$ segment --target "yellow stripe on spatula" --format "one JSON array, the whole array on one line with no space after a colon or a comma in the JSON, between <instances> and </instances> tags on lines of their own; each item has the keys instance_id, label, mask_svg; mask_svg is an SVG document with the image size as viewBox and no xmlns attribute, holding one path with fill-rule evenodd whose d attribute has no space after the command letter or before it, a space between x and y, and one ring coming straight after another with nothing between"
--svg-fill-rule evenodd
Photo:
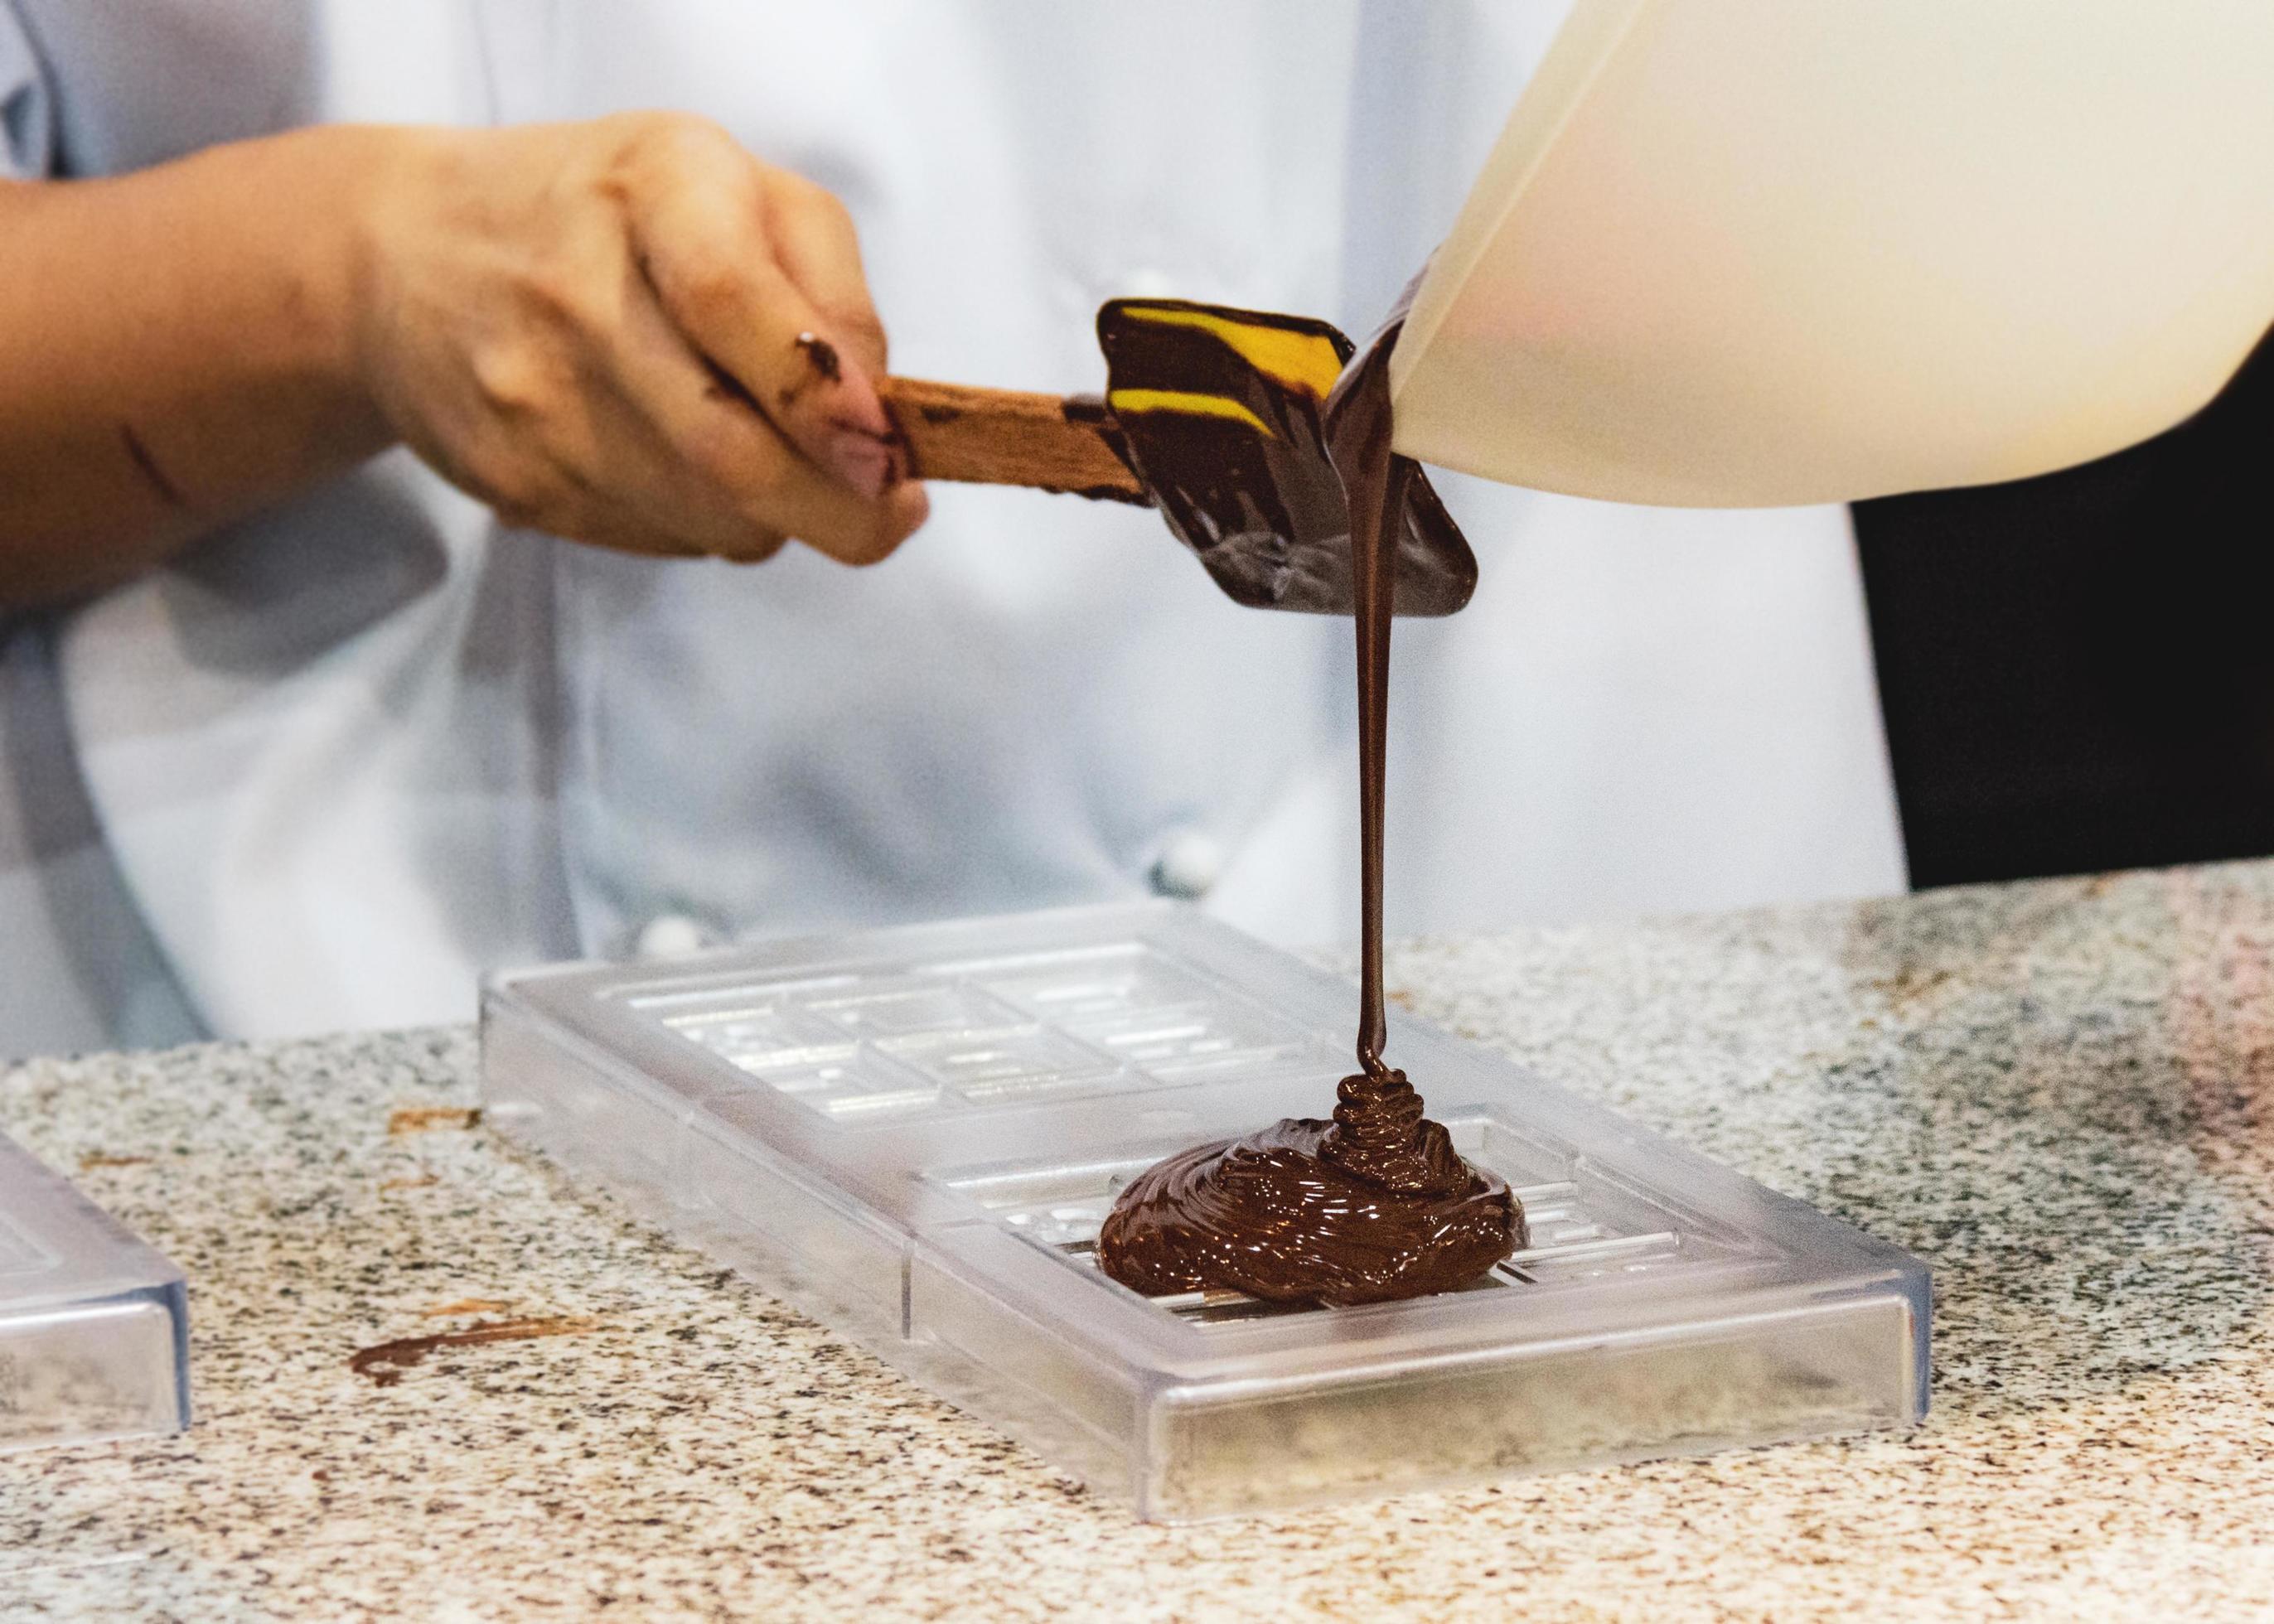
<instances>
[{"instance_id":1,"label":"yellow stripe on spatula","mask_svg":"<svg viewBox=\"0 0 2274 1624\"><path fill-rule=\"evenodd\" d=\"M1106 403L1117 417L1156 411L1222 418L1244 424L1267 437L1275 437L1271 429L1247 405L1229 397L1208 393L1142 388L1109 390Z\"/></svg>"},{"instance_id":2,"label":"yellow stripe on spatula","mask_svg":"<svg viewBox=\"0 0 2274 1624\"><path fill-rule=\"evenodd\" d=\"M1344 363L1334 344L1321 334L1291 331L1283 327L1244 322L1207 312L1180 307L1126 303L1121 307L1126 318L1156 325L1187 327L1201 330L1218 339L1254 367L1281 384L1325 398L1340 375Z\"/></svg>"}]
</instances>

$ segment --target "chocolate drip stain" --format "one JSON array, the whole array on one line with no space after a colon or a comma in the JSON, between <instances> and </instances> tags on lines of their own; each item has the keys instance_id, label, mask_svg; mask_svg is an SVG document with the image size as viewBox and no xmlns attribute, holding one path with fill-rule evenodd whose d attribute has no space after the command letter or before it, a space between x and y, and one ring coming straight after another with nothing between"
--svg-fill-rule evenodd
<instances>
[{"instance_id":1,"label":"chocolate drip stain","mask_svg":"<svg viewBox=\"0 0 2274 1624\"><path fill-rule=\"evenodd\" d=\"M760 403L738 379L719 364L703 356L700 359L708 379L705 393L707 398L734 402L764 415Z\"/></svg>"},{"instance_id":2,"label":"chocolate drip stain","mask_svg":"<svg viewBox=\"0 0 2274 1624\"><path fill-rule=\"evenodd\" d=\"M814 372L827 382L834 384L842 380L841 360L836 349L829 341L814 333L799 333L794 342Z\"/></svg>"},{"instance_id":3,"label":"chocolate drip stain","mask_svg":"<svg viewBox=\"0 0 2274 1624\"><path fill-rule=\"evenodd\" d=\"M1401 543L1427 484L1414 462L1393 453L1387 363L1404 318L1402 307L1356 364L1343 373L1327 401L1322 433L1352 543L1359 695L1362 926L1361 1007L1356 1052L1361 1069L1340 1083L1333 1121L1291 1117L1246 1138L1196 1147L1153 1166L1126 1187L1100 1230L1098 1261L1111 1277L1148 1296L1226 1289L1268 1301L1345 1305L1427 1295L1468 1285L1527 1240L1522 1207L1502 1180L1465 1162L1404 1075L1383 1062L1382 860L1389 655ZM1314 488L1305 498L1323 504L1329 493Z\"/></svg>"}]
</instances>

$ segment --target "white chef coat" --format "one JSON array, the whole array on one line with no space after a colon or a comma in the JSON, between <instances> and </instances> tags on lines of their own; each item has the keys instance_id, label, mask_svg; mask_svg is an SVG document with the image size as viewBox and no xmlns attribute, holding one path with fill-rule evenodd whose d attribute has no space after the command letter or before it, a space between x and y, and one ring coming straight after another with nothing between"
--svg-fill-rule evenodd
<instances>
[{"instance_id":1,"label":"white chef coat","mask_svg":"<svg viewBox=\"0 0 2274 1624\"><path fill-rule=\"evenodd\" d=\"M464 1018L481 968L517 960L1172 891L1281 941L1347 942L1356 914L1354 686L1350 623L1237 608L1145 512L1024 492L935 486L932 522L885 565L852 572L800 548L760 568L640 560L512 533L401 452L209 542L55 624L50 697L120 902L112 932L196 1025L232 1036ZM0 147L19 172L109 173L312 118L514 123L673 106L715 117L754 151L831 187L849 205L903 374L1066 392L1100 386L1092 313L1107 296L1163 294L1330 315L1362 335L1436 239L1540 49L1558 8L1305 0L1078 9L1040 0L671 0L569 6L517 0L0 0ZM1845 510L1698 514L1575 501L1439 476L1483 566L1476 602L1452 621L1399 623L1392 703L1389 920L1393 930L1444 929L1899 890L1903 869ZM122 1032L119 994L84 1000ZM0 876L42 861L0 848Z\"/></svg>"}]
</instances>

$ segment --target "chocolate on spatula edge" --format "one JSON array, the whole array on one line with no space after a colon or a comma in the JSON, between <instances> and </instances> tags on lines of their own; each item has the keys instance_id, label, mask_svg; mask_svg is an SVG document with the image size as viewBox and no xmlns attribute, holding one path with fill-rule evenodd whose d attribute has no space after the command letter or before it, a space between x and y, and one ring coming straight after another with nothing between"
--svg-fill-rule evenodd
<instances>
[{"instance_id":1,"label":"chocolate on spatula edge","mask_svg":"<svg viewBox=\"0 0 2274 1624\"><path fill-rule=\"evenodd\" d=\"M1097 314L1097 336L1108 366L1103 395L1064 396L899 378L880 380L878 391L898 430L902 462L918 479L1013 485L1154 507L1226 594L1246 607L1342 615L1355 609L1348 512L1322 433L1323 406L1353 348L1335 327L1312 319L1177 300L1111 300ZM1476 585L1475 557L1427 480L1417 470L1395 553L1399 615L1442 617L1464 607Z\"/></svg>"},{"instance_id":2,"label":"chocolate on spatula edge","mask_svg":"<svg viewBox=\"0 0 2274 1624\"><path fill-rule=\"evenodd\" d=\"M1404 1076L1382 1058L1386 1029L1382 986L1382 853L1389 646L1407 508L1421 485L1418 466L1391 451L1388 360L1402 320L1402 311L1333 387L1319 425L1352 544L1359 665L1362 849L1362 964L1358 1071L1341 1081L1332 1119L1290 1118L1242 1139L1193 1148L1155 1165L1127 1185L1100 1230L1097 1259L1111 1277L1148 1296L1224 1289L1269 1301L1346 1305L1428 1295L1468 1285L1527 1242L1522 1206L1500 1177L1465 1162Z\"/></svg>"}]
</instances>

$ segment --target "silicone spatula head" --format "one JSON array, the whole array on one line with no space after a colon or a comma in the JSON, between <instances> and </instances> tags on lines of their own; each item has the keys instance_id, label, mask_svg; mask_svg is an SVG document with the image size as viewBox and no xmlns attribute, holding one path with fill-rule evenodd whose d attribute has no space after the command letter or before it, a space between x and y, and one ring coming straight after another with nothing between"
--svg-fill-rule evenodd
<instances>
[{"instance_id":1,"label":"silicone spatula head","mask_svg":"<svg viewBox=\"0 0 2274 1624\"><path fill-rule=\"evenodd\" d=\"M1125 299L1108 302L1098 313L1098 335L1108 365L1107 411L1123 454L1171 528L1230 597L1248 606L1344 615L1354 613L1350 513L1321 425L1325 402L1354 347L1341 331L1321 320L1182 301ZM1425 476L1412 480L1394 599L1398 615L1447 616L1466 605L1478 579L1475 557Z\"/></svg>"}]
</instances>

